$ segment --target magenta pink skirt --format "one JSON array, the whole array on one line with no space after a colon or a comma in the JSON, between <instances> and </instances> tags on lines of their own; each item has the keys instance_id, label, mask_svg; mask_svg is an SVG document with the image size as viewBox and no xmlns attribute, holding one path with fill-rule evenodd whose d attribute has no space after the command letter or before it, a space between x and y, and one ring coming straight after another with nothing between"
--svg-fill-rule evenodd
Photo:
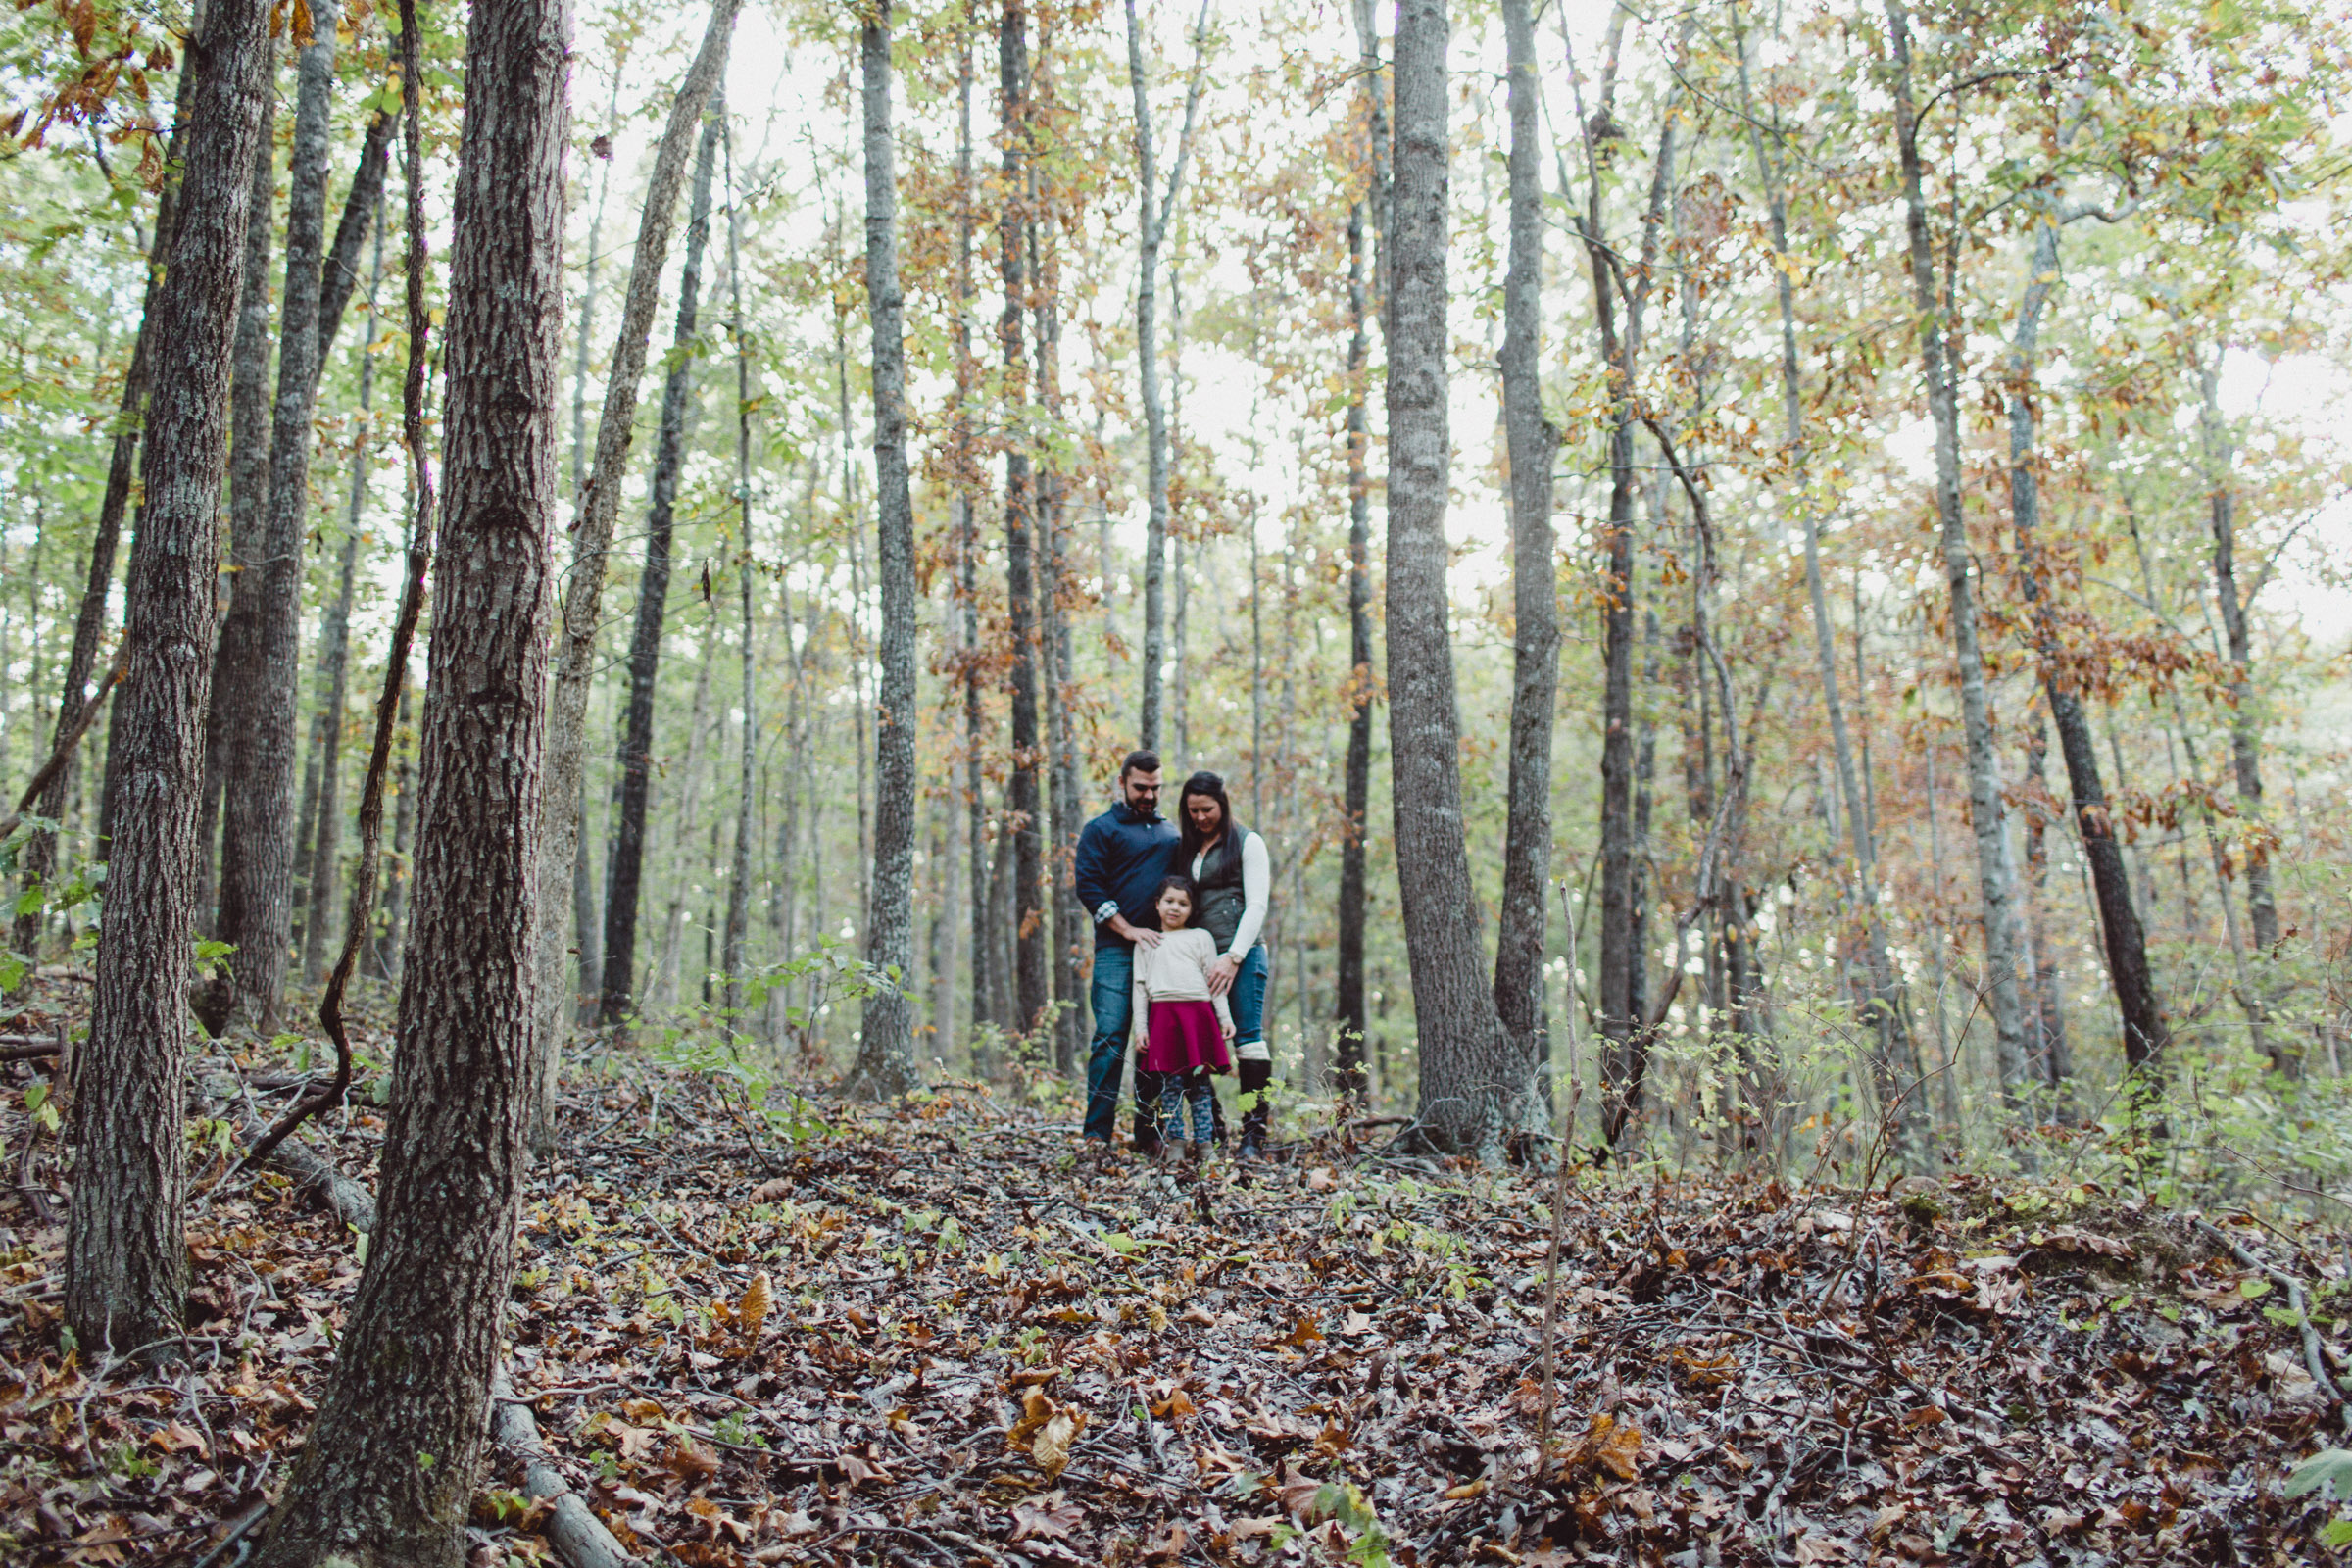
<instances>
[{"instance_id":1,"label":"magenta pink skirt","mask_svg":"<svg viewBox=\"0 0 2352 1568\"><path fill-rule=\"evenodd\" d=\"M1141 1065L1145 1070L1161 1073L1183 1072L1204 1065L1217 1072L1229 1070L1229 1058L1216 1011L1211 1002L1197 1000L1155 1001L1150 1006L1149 1035Z\"/></svg>"}]
</instances>

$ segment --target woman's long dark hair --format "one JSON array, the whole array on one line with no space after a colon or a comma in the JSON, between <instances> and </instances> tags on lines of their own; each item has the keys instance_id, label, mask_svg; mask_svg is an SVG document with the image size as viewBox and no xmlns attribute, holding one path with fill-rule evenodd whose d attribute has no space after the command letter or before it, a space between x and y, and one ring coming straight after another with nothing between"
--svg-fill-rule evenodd
<instances>
[{"instance_id":1,"label":"woman's long dark hair","mask_svg":"<svg viewBox=\"0 0 2352 1568\"><path fill-rule=\"evenodd\" d=\"M1216 773L1204 770L1194 773L1186 780L1179 793L1177 805L1180 829L1179 865L1189 868L1207 841L1195 824L1186 804L1196 794L1214 800L1220 808L1220 834L1229 840L1237 833L1233 810L1223 779Z\"/></svg>"}]
</instances>

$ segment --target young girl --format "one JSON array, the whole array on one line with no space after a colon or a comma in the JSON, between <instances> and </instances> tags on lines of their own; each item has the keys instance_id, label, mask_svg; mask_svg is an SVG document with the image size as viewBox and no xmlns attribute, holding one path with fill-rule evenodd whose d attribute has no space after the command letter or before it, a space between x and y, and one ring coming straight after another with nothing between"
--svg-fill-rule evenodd
<instances>
[{"instance_id":1,"label":"young girl","mask_svg":"<svg viewBox=\"0 0 2352 1568\"><path fill-rule=\"evenodd\" d=\"M1196 903L1194 884L1186 876L1170 875L1161 881L1152 901L1163 932L1155 946L1138 945L1135 956L1133 1018L1144 1045L1139 1058L1144 1071L1164 1076L1159 1107L1163 1139L1171 1144L1186 1139L1186 1108L1190 1107L1189 1160L1198 1161L1213 1135L1214 1093L1209 1074L1229 1071L1228 1042L1235 1027L1225 997L1212 995L1206 971L1217 956L1215 940L1207 930L1189 927Z\"/></svg>"}]
</instances>

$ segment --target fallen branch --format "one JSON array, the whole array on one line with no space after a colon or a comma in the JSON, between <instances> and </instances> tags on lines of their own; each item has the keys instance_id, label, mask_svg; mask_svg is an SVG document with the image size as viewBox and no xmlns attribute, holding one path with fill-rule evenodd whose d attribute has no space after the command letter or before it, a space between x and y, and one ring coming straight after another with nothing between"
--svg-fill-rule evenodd
<instances>
[{"instance_id":1,"label":"fallen branch","mask_svg":"<svg viewBox=\"0 0 2352 1568\"><path fill-rule=\"evenodd\" d=\"M617 1568L634 1560L549 1460L530 1405L516 1396L505 1366L495 1372L490 1393L493 1412L491 1426L496 1443L523 1455L525 1494L533 1504L546 1500L551 1507L542 1531L569 1568Z\"/></svg>"},{"instance_id":2,"label":"fallen branch","mask_svg":"<svg viewBox=\"0 0 2352 1568\"><path fill-rule=\"evenodd\" d=\"M376 1225L375 1201L369 1189L299 1141L281 1142L268 1153L268 1162L322 1200L337 1217L354 1230L370 1236ZM238 1104L231 1110L240 1087L230 1078L206 1079L207 1115L232 1119L241 1138L254 1148L270 1131L252 1111ZM255 1162L250 1153L239 1168Z\"/></svg>"},{"instance_id":3,"label":"fallen branch","mask_svg":"<svg viewBox=\"0 0 2352 1568\"><path fill-rule=\"evenodd\" d=\"M34 1037L0 1037L10 1043L0 1046L0 1062L26 1060L63 1054L64 1048L61 1042L54 1040L41 1041ZM18 1041L31 1042L19 1045Z\"/></svg>"},{"instance_id":4,"label":"fallen branch","mask_svg":"<svg viewBox=\"0 0 2352 1568\"><path fill-rule=\"evenodd\" d=\"M2274 1265L2201 1217L2192 1223L2210 1239L2229 1249L2240 1262L2287 1288L2290 1306L2298 1319L2306 1367L2322 1394L2344 1414L2348 1427L2352 1427L2352 1409L2347 1409L2345 1398L2328 1374L2318 1334L2311 1322L2300 1279Z\"/></svg>"}]
</instances>

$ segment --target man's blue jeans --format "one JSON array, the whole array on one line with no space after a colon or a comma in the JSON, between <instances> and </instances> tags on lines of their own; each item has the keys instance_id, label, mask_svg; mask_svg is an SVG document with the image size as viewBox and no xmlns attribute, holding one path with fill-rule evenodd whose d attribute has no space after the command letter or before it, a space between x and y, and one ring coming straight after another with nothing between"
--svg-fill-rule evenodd
<instances>
[{"instance_id":1,"label":"man's blue jeans","mask_svg":"<svg viewBox=\"0 0 2352 1568\"><path fill-rule=\"evenodd\" d=\"M1118 1104L1124 1072L1126 1048L1131 1025L1134 957L1132 948L1124 944L1098 945L1094 955L1090 1000L1094 1028L1087 1069L1088 1097L1084 1125L1085 1135L1109 1143L1115 1136Z\"/></svg>"}]
</instances>

